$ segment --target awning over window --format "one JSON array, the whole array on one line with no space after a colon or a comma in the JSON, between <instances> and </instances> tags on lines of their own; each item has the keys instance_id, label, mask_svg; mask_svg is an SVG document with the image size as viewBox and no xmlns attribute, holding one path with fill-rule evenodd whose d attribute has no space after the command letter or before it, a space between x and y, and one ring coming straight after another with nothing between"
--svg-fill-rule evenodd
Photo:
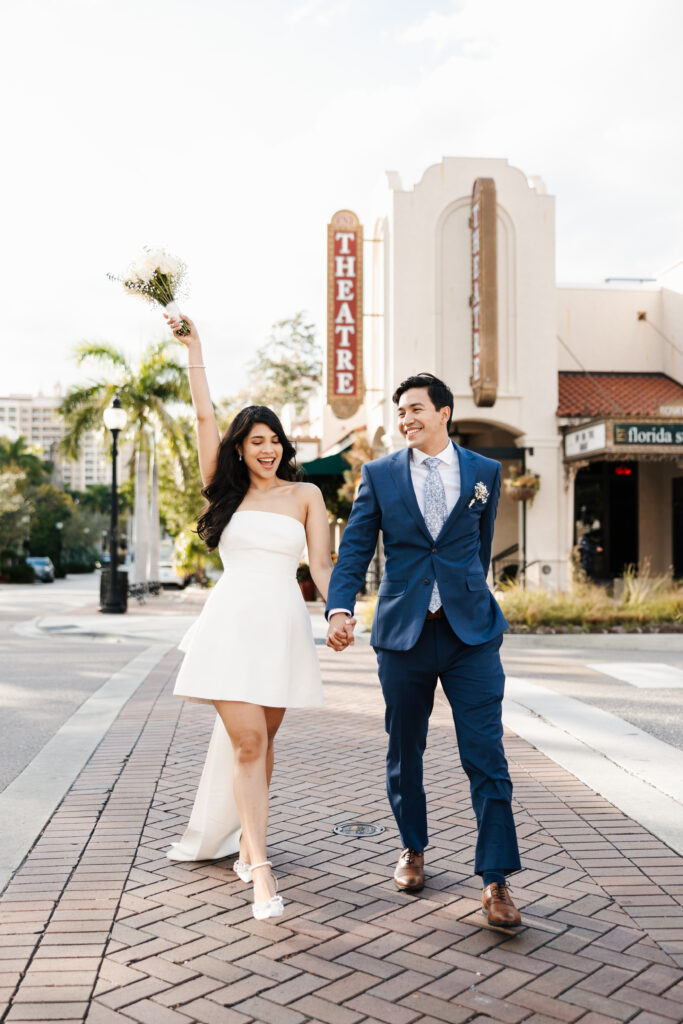
<instances>
[{"instance_id":1,"label":"awning over window","mask_svg":"<svg viewBox=\"0 0 683 1024\"><path fill-rule=\"evenodd\" d=\"M350 469L349 464L343 457L342 451L335 454L320 458L300 464L306 476L341 475L344 471ZM352 446L348 445L343 451L347 450Z\"/></svg>"}]
</instances>

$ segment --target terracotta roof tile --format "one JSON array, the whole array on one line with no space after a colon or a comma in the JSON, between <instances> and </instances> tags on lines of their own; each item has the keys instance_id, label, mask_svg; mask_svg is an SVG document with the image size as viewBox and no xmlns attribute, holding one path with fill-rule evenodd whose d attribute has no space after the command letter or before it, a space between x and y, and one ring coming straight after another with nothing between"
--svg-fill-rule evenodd
<instances>
[{"instance_id":1,"label":"terracotta roof tile","mask_svg":"<svg viewBox=\"0 0 683 1024\"><path fill-rule=\"evenodd\" d=\"M666 375L659 373L635 373L560 371L559 376L559 401L557 415L561 417L580 416L616 416L623 415L648 417L661 415L658 408L662 405L683 405L683 385Z\"/></svg>"}]
</instances>

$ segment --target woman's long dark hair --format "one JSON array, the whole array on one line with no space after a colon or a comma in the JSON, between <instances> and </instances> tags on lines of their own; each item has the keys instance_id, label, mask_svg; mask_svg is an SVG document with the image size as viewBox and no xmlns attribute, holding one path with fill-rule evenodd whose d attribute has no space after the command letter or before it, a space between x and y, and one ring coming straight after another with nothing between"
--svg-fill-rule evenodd
<instances>
[{"instance_id":1,"label":"woman's long dark hair","mask_svg":"<svg viewBox=\"0 0 683 1024\"><path fill-rule=\"evenodd\" d=\"M278 437L282 446L282 457L276 473L282 480L293 481L298 477L295 462L295 448L286 435L280 421L273 411L264 405L247 406L237 414L220 442L215 473L202 492L208 503L197 523L197 532L211 550L217 547L223 530L246 495L249 485L249 475L245 462L240 460L237 450L256 423L262 423L271 429Z\"/></svg>"}]
</instances>

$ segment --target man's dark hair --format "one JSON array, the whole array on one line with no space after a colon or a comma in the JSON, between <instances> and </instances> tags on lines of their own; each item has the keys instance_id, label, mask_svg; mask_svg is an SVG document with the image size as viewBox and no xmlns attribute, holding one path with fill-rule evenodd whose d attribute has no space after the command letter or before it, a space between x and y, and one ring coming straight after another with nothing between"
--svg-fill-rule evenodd
<instances>
[{"instance_id":1,"label":"man's dark hair","mask_svg":"<svg viewBox=\"0 0 683 1024\"><path fill-rule=\"evenodd\" d=\"M453 415L454 401L451 389L442 381L431 373L422 372L403 380L392 396L393 403L398 406L399 401L404 392L413 388L426 388L432 403L437 411L445 406L449 407L450 413L447 426L450 427Z\"/></svg>"}]
</instances>

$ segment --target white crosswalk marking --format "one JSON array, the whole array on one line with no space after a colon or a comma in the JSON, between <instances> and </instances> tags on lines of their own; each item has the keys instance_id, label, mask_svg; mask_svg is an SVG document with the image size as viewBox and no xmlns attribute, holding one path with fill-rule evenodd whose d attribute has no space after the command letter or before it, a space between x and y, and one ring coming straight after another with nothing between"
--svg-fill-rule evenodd
<instances>
[{"instance_id":1,"label":"white crosswalk marking","mask_svg":"<svg viewBox=\"0 0 683 1024\"><path fill-rule=\"evenodd\" d=\"M683 752L610 713L522 678L507 676L503 713L504 724L661 839L679 853L683 854Z\"/></svg>"},{"instance_id":2,"label":"white crosswalk marking","mask_svg":"<svg viewBox=\"0 0 683 1024\"><path fill-rule=\"evenodd\" d=\"M610 676L614 678L640 688L657 689L670 689L683 688L683 671L675 667L658 663L628 662L618 662L614 663L593 663L586 666L590 669Z\"/></svg>"}]
</instances>

